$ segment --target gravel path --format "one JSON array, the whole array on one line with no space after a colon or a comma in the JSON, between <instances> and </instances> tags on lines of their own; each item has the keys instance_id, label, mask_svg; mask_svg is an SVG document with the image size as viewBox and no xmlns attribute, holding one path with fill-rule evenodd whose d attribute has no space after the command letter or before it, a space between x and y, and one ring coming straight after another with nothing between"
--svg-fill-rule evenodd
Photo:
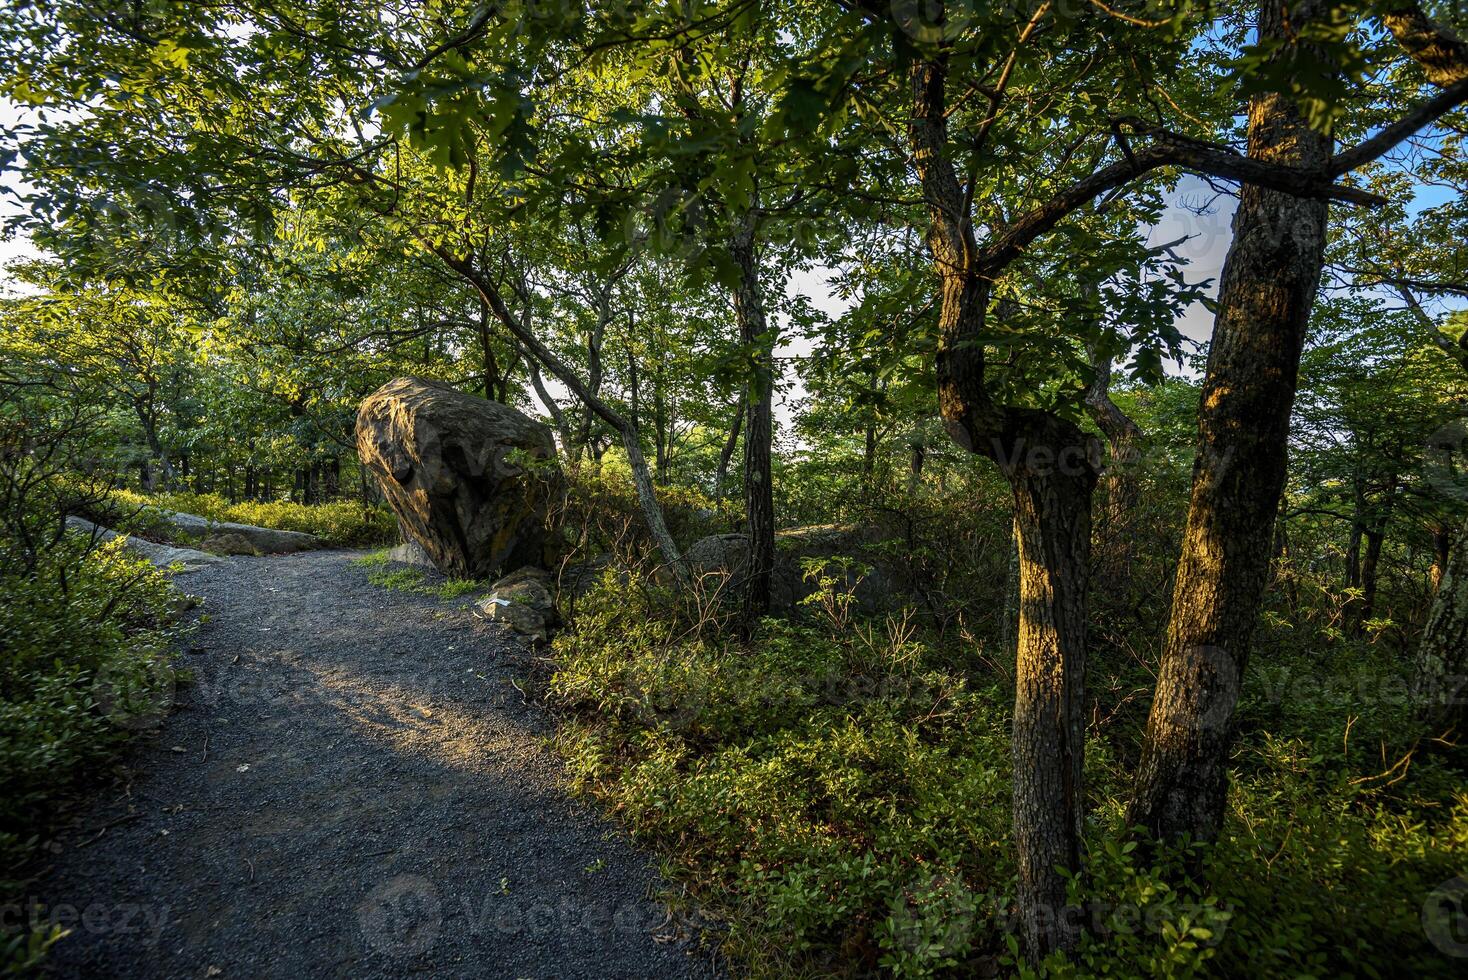
<instances>
[{"instance_id":1,"label":"gravel path","mask_svg":"<svg viewBox=\"0 0 1468 980\"><path fill-rule=\"evenodd\" d=\"M511 681L525 672L525 647L498 627L476 621L464 600L450 601L372 587L346 551L229 560L180 580L186 590L206 597L207 621L186 658L198 681L180 688L174 713L128 759L134 778L87 812L37 890L51 917L72 929L49 958L58 975L125 977L673 977L714 975L708 960L653 897L660 883L648 860L597 814L565 797L558 768L539 743L549 726L540 709L526 703Z\"/></svg>"}]
</instances>

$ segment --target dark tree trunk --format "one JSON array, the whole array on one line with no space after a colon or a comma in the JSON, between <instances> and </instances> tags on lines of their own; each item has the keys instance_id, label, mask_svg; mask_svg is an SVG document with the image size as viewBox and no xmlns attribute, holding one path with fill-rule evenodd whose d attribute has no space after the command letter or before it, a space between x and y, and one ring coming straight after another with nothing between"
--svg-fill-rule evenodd
<instances>
[{"instance_id":1,"label":"dark tree trunk","mask_svg":"<svg viewBox=\"0 0 1468 980\"><path fill-rule=\"evenodd\" d=\"M741 342L752 362L747 391L744 443L744 483L747 529L750 546L750 568L745 610L751 620L769 610L771 585L775 556L775 533L771 473L772 413L774 381L773 361L774 331L768 325L759 277L759 256L755 237L756 215L751 211L731 243L732 257L741 274L734 301Z\"/></svg>"},{"instance_id":2,"label":"dark tree trunk","mask_svg":"<svg viewBox=\"0 0 1468 980\"><path fill-rule=\"evenodd\" d=\"M1234 223L1235 237L1225 264L1199 414L1199 449L1167 637L1128 818L1130 825L1157 838L1215 840L1224 815L1233 716L1262 595L1269 576L1273 526L1285 479L1288 429L1305 330L1322 272L1327 210L1325 203L1244 185ZM1289 97L1272 92L1254 97L1249 110L1249 154L1251 158L1308 168L1324 168L1332 149L1331 136L1311 130ZM1260 36L1287 41L1319 14L1321 0L1292 3L1287 27L1281 4L1268 0L1261 7Z\"/></svg>"},{"instance_id":3,"label":"dark tree trunk","mask_svg":"<svg viewBox=\"0 0 1468 980\"><path fill-rule=\"evenodd\" d=\"M1379 561L1385 537L1384 521L1383 524L1368 530L1366 534L1367 546L1362 562L1361 577L1362 596L1355 626L1355 632L1359 633L1366 621L1370 620L1374 613L1377 590Z\"/></svg>"},{"instance_id":4,"label":"dark tree trunk","mask_svg":"<svg viewBox=\"0 0 1468 980\"><path fill-rule=\"evenodd\" d=\"M158 422L153 409L153 396L151 391L145 401L135 404L135 410L141 426L146 444L152 458L143 464L141 473L145 491L152 492L158 489L160 478L163 488L171 487L174 477L174 472L158 433Z\"/></svg>"},{"instance_id":5,"label":"dark tree trunk","mask_svg":"<svg viewBox=\"0 0 1468 980\"><path fill-rule=\"evenodd\" d=\"M746 403L746 393L742 390L735 406L728 436L722 449L715 477L715 497L721 497L727 478L728 468L738 445L740 435L742 430Z\"/></svg>"},{"instance_id":6,"label":"dark tree trunk","mask_svg":"<svg viewBox=\"0 0 1468 980\"><path fill-rule=\"evenodd\" d=\"M1105 580L1119 595L1129 591L1135 543L1131 522L1139 497L1137 468L1142 456L1143 436L1141 428L1112 401L1110 391L1113 369L1111 356L1098 347L1091 351L1092 383L1085 397L1088 412L1108 441L1109 458L1101 478L1105 504L1100 535L1101 562Z\"/></svg>"},{"instance_id":7,"label":"dark tree trunk","mask_svg":"<svg viewBox=\"0 0 1468 980\"><path fill-rule=\"evenodd\" d=\"M490 311L487 303L481 295L479 299L479 314L477 324L477 331L481 349L482 383L485 400L496 400L497 386L500 380L498 367L493 350L489 325L490 321Z\"/></svg>"},{"instance_id":8,"label":"dark tree trunk","mask_svg":"<svg viewBox=\"0 0 1468 980\"><path fill-rule=\"evenodd\" d=\"M1464 523L1445 565L1441 582L1433 601L1425 631L1417 653L1414 690L1419 716L1426 725L1434 727L1450 727L1460 735L1468 731L1468 692L1463 681L1468 674L1468 523Z\"/></svg>"},{"instance_id":9,"label":"dark tree trunk","mask_svg":"<svg viewBox=\"0 0 1468 980\"><path fill-rule=\"evenodd\" d=\"M1344 558L1345 567L1344 584L1347 589L1358 589L1361 583L1361 546L1366 527L1367 501L1365 491L1365 479L1358 463L1353 479L1353 502L1352 521Z\"/></svg>"}]
</instances>

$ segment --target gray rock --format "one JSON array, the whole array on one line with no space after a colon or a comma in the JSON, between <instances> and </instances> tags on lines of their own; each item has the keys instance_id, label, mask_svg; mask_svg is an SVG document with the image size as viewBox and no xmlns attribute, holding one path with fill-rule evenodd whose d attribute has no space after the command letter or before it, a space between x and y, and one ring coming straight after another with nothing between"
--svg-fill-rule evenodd
<instances>
[{"instance_id":1,"label":"gray rock","mask_svg":"<svg viewBox=\"0 0 1468 980\"><path fill-rule=\"evenodd\" d=\"M222 532L205 536L197 542L199 549L217 555L257 555L261 553L260 549L245 536L235 532Z\"/></svg>"},{"instance_id":2,"label":"gray rock","mask_svg":"<svg viewBox=\"0 0 1468 980\"><path fill-rule=\"evenodd\" d=\"M242 542L254 550L224 550L225 554L250 553L290 553L319 548L322 542L313 535L300 532L267 528L231 522L216 521L197 515L175 512L160 512L163 518L180 534L199 541L201 545L213 538L227 547L240 548Z\"/></svg>"},{"instance_id":3,"label":"gray rock","mask_svg":"<svg viewBox=\"0 0 1468 980\"><path fill-rule=\"evenodd\" d=\"M510 627L516 631L539 642L547 641L552 628L560 623L548 573L541 568L525 567L495 582L492 587L492 592L477 604L478 611L486 618Z\"/></svg>"},{"instance_id":4,"label":"gray rock","mask_svg":"<svg viewBox=\"0 0 1468 980\"><path fill-rule=\"evenodd\" d=\"M777 612L788 612L817 587L806 579L802 560L851 557L872 567L863 577L848 571L846 587L853 591L859 610L870 615L897 606L894 590L902 580L875 546L883 539L880 529L829 525L790 529L778 533L775 565L772 571L771 608ZM684 557L696 582L710 595L716 590L720 597L740 597L747 586L750 552L746 536L737 533L712 535L699 540L685 550Z\"/></svg>"},{"instance_id":5,"label":"gray rock","mask_svg":"<svg viewBox=\"0 0 1468 980\"><path fill-rule=\"evenodd\" d=\"M67 517L67 529L87 535L97 542L106 542L118 537L124 537L124 548L148 560L157 567L166 568L179 564L178 573L185 574L224 561L221 557L193 549L168 546L125 535L98 525L79 517Z\"/></svg>"},{"instance_id":6,"label":"gray rock","mask_svg":"<svg viewBox=\"0 0 1468 980\"><path fill-rule=\"evenodd\" d=\"M434 381L405 377L389 382L362 402L356 424L357 449L362 462L372 471L410 540L418 542L439 570L454 577L485 578L507 567L548 564L560 546L546 525L550 506L561 485L551 430L511 407L479 398Z\"/></svg>"},{"instance_id":7,"label":"gray rock","mask_svg":"<svg viewBox=\"0 0 1468 980\"><path fill-rule=\"evenodd\" d=\"M748 584L751 555L747 536L739 533L727 533L708 536L697 541L686 549L683 556L696 586L706 597L724 599L741 598Z\"/></svg>"},{"instance_id":8,"label":"gray rock","mask_svg":"<svg viewBox=\"0 0 1468 980\"><path fill-rule=\"evenodd\" d=\"M433 560L419 543L410 540L402 543L390 549L387 556L389 561L425 568L435 568Z\"/></svg>"}]
</instances>

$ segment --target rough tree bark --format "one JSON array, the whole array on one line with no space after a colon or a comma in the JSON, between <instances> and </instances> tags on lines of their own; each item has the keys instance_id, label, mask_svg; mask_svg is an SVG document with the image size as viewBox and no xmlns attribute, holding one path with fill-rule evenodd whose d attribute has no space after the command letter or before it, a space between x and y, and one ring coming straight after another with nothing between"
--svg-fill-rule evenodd
<instances>
[{"instance_id":1,"label":"rough tree bark","mask_svg":"<svg viewBox=\"0 0 1468 980\"><path fill-rule=\"evenodd\" d=\"M947 64L942 58L915 63L912 74L914 108L909 137L929 214L928 246L940 284L936 370L940 412L950 437L963 448L995 459L1011 483L1015 502L1015 532L1019 553L1019 619L1016 659L1016 694L1013 723L1013 820L1019 879L1017 899L1027 954L1037 960L1053 950L1073 948L1079 938L1066 914L1066 871L1079 868L1083 747L1081 720L1085 660L1091 499L1097 476L1096 443L1072 423L1040 411L995 405L985 384L983 338L993 276L1009 258L985 264L975 243L967 202L948 151L945 92Z\"/></svg>"},{"instance_id":2,"label":"rough tree bark","mask_svg":"<svg viewBox=\"0 0 1468 980\"><path fill-rule=\"evenodd\" d=\"M758 210L752 209L744 217L729 246L740 276L734 302L742 346L749 352L751 369L745 402L744 443L744 488L750 567L745 602L745 615L752 620L768 611L775 558L775 533L771 473L772 413L774 380L773 361L773 332L768 323L759 277L759 259L756 235Z\"/></svg>"},{"instance_id":3,"label":"rough tree bark","mask_svg":"<svg viewBox=\"0 0 1468 980\"><path fill-rule=\"evenodd\" d=\"M1199 413L1199 439L1190 504L1166 641L1128 819L1131 825L1156 838L1212 841L1219 831L1224 811L1233 717L1259 606L1269 575L1274 523L1285 479L1288 430L1305 330L1323 270L1327 204L1246 184L1234 221L1235 237L1225 263ZM1292 99L1275 92L1252 98L1248 126L1249 158L1321 171L1331 162L1332 137L1310 128ZM1323 11L1324 0L1265 0L1260 12L1260 37L1286 41Z\"/></svg>"},{"instance_id":4,"label":"rough tree bark","mask_svg":"<svg viewBox=\"0 0 1468 980\"><path fill-rule=\"evenodd\" d=\"M1468 730L1468 701L1465 697L1465 677L1468 673L1468 523L1464 523L1451 551L1429 614L1429 618L1416 658L1414 693L1420 719L1428 726L1450 728L1461 734Z\"/></svg>"}]
</instances>

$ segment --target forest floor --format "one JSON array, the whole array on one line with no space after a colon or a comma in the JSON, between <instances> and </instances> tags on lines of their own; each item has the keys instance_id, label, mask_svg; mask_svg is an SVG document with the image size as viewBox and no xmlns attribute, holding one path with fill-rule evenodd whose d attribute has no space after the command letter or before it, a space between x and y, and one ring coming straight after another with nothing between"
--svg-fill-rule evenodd
<instances>
[{"instance_id":1,"label":"forest floor","mask_svg":"<svg viewBox=\"0 0 1468 980\"><path fill-rule=\"evenodd\" d=\"M275 557L237 557L180 579L181 588L204 597L207 617L183 659L195 679L178 687L171 715L126 758L128 775L78 816L34 890L51 918L71 930L48 958L58 975L129 977L448 977L672 977L713 975L717 970L691 937L691 928L656 899L660 880L648 859L596 812L567 798L559 765L543 746L551 720L520 693L532 651L511 634L474 618L469 602L374 587L348 551L327 551Z\"/></svg>"}]
</instances>

